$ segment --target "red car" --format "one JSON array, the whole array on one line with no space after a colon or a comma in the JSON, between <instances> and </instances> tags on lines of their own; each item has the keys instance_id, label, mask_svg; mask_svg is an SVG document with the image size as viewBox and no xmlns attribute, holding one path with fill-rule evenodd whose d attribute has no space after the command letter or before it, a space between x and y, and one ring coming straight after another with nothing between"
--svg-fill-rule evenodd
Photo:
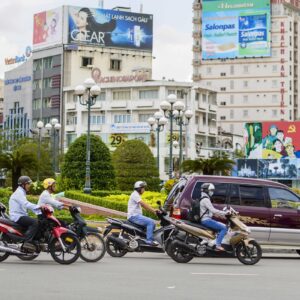
<instances>
[{"instance_id":1,"label":"red car","mask_svg":"<svg viewBox=\"0 0 300 300\"><path fill-rule=\"evenodd\" d=\"M193 176L181 179L172 189L167 198L164 205L167 210L169 210L172 217L182 219L187 219L191 204L192 199L196 199L200 197L201 191L201 185L208 182L214 184L216 189L212 199L213 204L216 208L221 209L226 205L230 205L240 213L241 219L244 222L251 228L252 235L264 248L295 249L300 255L300 197L294 193L286 186L276 182L265 180L239 178L235 177L207 176Z\"/></svg>"}]
</instances>

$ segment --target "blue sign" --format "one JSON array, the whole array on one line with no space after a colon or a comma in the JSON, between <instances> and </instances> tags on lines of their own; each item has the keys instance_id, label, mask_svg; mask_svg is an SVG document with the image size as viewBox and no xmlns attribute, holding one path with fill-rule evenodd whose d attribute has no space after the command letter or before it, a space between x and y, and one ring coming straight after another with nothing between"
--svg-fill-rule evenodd
<instances>
[{"instance_id":1,"label":"blue sign","mask_svg":"<svg viewBox=\"0 0 300 300\"><path fill-rule=\"evenodd\" d=\"M32 77L30 76L20 76L20 77L13 79L6 79L4 83L6 84L4 85L8 85L22 83L27 82L32 80Z\"/></svg>"}]
</instances>

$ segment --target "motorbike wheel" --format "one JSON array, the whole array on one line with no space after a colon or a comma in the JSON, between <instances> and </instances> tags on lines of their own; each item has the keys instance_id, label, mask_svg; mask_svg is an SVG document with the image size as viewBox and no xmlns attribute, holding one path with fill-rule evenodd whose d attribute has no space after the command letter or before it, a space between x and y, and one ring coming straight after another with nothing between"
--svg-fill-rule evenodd
<instances>
[{"instance_id":1,"label":"motorbike wheel","mask_svg":"<svg viewBox=\"0 0 300 300\"><path fill-rule=\"evenodd\" d=\"M26 255L17 255L18 258L23 261L31 261L38 257L38 255L34 254L30 254Z\"/></svg>"},{"instance_id":2,"label":"motorbike wheel","mask_svg":"<svg viewBox=\"0 0 300 300\"><path fill-rule=\"evenodd\" d=\"M78 259L80 255L81 249L80 243L78 239L75 235L69 233L65 233L61 235L61 239L63 244L66 249L64 252L59 241L56 237L51 242L49 246L49 250L52 257L55 261L61 264L65 264L65 265L73 263Z\"/></svg>"},{"instance_id":3,"label":"motorbike wheel","mask_svg":"<svg viewBox=\"0 0 300 300\"><path fill-rule=\"evenodd\" d=\"M125 249L123 249L116 244L111 241L108 240L110 239L106 239L106 250L109 255L113 257L122 257L129 252ZM112 234L112 235L117 237L118 235L119 234L113 233Z\"/></svg>"},{"instance_id":4,"label":"motorbike wheel","mask_svg":"<svg viewBox=\"0 0 300 300\"><path fill-rule=\"evenodd\" d=\"M168 248L168 254L172 259L178 263L187 263L192 260L194 256L178 246L176 244L172 243L171 243Z\"/></svg>"},{"instance_id":5,"label":"motorbike wheel","mask_svg":"<svg viewBox=\"0 0 300 300\"><path fill-rule=\"evenodd\" d=\"M96 262L100 260L104 256L106 249L104 240L99 234L93 233L87 233L86 236L80 239L81 248L81 252L80 256L84 261L89 262Z\"/></svg>"},{"instance_id":6,"label":"motorbike wheel","mask_svg":"<svg viewBox=\"0 0 300 300\"><path fill-rule=\"evenodd\" d=\"M240 243L237 247L236 250L236 254L239 261L244 264L247 265L253 265L255 264L261 259L262 255L262 250L260 246L256 241L252 240L248 243L247 247L244 243Z\"/></svg>"},{"instance_id":7,"label":"motorbike wheel","mask_svg":"<svg viewBox=\"0 0 300 300\"><path fill-rule=\"evenodd\" d=\"M6 260L10 255L9 253L5 252L0 252L0 262L2 262Z\"/></svg>"}]
</instances>

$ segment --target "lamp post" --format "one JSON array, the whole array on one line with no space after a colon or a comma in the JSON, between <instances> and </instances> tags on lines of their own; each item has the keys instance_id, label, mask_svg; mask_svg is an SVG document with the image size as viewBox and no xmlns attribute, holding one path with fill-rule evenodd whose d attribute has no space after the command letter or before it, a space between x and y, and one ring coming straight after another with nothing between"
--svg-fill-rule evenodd
<instances>
[{"instance_id":1,"label":"lamp post","mask_svg":"<svg viewBox=\"0 0 300 300\"><path fill-rule=\"evenodd\" d=\"M182 102L176 105L177 101L174 106L178 109L177 110L175 113L175 119L176 123L179 127L180 136L179 137L179 173L180 177L182 173L181 170L181 165L183 161L183 126L187 126L189 124L190 120L193 116L193 112L190 110L186 110L185 112L185 108Z\"/></svg>"},{"instance_id":2,"label":"lamp post","mask_svg":"<svg viewBox=\"0 0 300 300\"><path fill-rule=\"evenodd\" d=\"M37 182L39 182L40 163L41 149L41 131L44 126L44 123L42 121L38 121L37 123L38 133L38 158L37 175Z\"/></svg>"},{"instance_id":3,"label":"lamp post","mask_svg":"<svg viewBox=\"0 0 300 300\"><path fill-rule=\"evenodd\" d=\"M56 118L53 118L50 122L45 125L45 127L47 130L51 140L52 137L52 156L53 154L52 161L52 166L54 173L58 172L56 158L56 143L57 137L61 128L61 125Z\"/></svg>"},{"instance_id":4,"label":"lamp post","mask_svg":"<svg viewBox=\"0 0 300 300\"><path fill-rule=\"evenodd\" d=\"M175 116L174 113L175 111L179 112L181 111L181 107L184 107L184 103L180 101L177 101L177 99L176 95L172 94L171 94L167 97L167 101L163 101L160 105L160 106L164 113L164 116L168 119L170 119L170 152L169 157L170 161L169 166L169 179L173 178L172 177L173 167L173 158L172 160L173 154L173 120Z\"/></svg>"},{"instance_id":5,"label":"lamp post","mask_svg":"<svg viewBox=\"0 0 300 300\"><path fill-rule=\"evenodd\" d=\"M150 117L148 120L148 124L150 125L152 131L153 129L154 131L154 126L156 123L156 130L155 128L157 135L157 168L159 173L160 160L159 149L159 133L163 131L164 130L164 126L167 124L167 120L160 112L156 112L154 115L154 117Z\"/></svg>"},{"instance_id":6,"label":"lamp post","mask_svg":"<svg viewBox=\"0 0 300 300\"><path fill-rule=\"evenodd\" d=\"M92 78L89 78L84 81L84 85L80 85L75 88L75 93L78 97L78 99L81 105L87 106L88 114L87 140L86 147L86 175L85 182L84 193L90 194L91 192L90 166L90 118L91 106L92 106L96 103L96 99L99 94L101 93L101 89L100 88L95 82ZM84 96L85 93L87 96L85 99Z\"/></svg>"}]
</instances>

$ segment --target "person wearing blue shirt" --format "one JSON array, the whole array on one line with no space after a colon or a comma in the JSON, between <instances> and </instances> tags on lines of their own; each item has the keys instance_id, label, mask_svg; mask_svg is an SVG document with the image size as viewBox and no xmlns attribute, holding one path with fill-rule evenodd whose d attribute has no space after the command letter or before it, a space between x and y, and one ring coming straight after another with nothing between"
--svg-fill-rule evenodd
<instances>
[{"instance_id":1,"label":"person wearing blue shirt","mask_svg":"<svg viewBox=\"0 0 300 300\"><path fill-rule=\"evenodd\" d=\"M9 200L9 213L10 219L18 224L23 227L27 229L25 234L28 241L32 241L37 233L38 227L38 223L37 219L32 218L28 216L27 210L30 210L36 214L40 214L40 206L32 203L27 200L26 195L30 188L31 183L32 183L31 179L27 176L21 176L18 180L18 187L15 191L11 196Z\"/></svg>"}]
</instances>

